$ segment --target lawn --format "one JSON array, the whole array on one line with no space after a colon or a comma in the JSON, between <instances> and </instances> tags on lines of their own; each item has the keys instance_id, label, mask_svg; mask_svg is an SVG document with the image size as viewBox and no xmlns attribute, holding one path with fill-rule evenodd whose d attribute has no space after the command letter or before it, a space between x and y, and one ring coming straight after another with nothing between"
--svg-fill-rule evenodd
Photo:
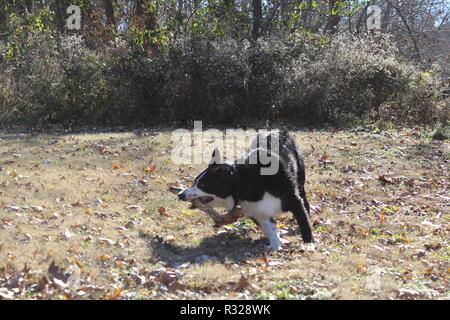
<instances>
[{"instance_id":1,"label":"lawn","mask_svg":"<svg viewBox=\"0 0 450 320\"><path fill-rule=\"evenodd\" d=\"M418 128L383 131L294 131L293 135L304 151L307 168L307 190L317 244L315 251L305 250L295 220L290 213L281 214L276 221L285 244L282 250L275 252L266 251L267 242L262 232L251 220L243 218L232 225L214 228L212 220L201 211L188 209L187 203L178 201L176 196L167 191L170 185L189 185L205 165L175 165L171 159L171 130L128 132L109 132L25 134L0 133L0 299L319 299L449 299L450 241L449 141L433 141L428 130Z\"/></svg>"}]
</instances>

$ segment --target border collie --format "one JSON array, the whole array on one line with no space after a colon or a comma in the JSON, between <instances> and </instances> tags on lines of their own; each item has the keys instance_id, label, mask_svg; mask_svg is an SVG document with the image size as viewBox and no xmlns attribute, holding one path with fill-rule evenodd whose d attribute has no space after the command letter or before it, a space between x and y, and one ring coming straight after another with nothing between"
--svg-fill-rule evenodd
<instances>
[{"instance_id":1,"label":"border collie","mask_svg":"<svg viewBox=\"0 0 450 320\"><path fill-rule=\"evenodd\" d=\"M219 151L215 148L209 166L197 176L192 186L180 192L178 196L180 200L189 201L199 198L202 203L212 207L224 207L229 210L234 209L237 205L241 206L246 217L250 218L263 229L270 242L269 249L276 250L281 249L281 243L276 225L275 218L278 213L292 211L299 225L304 243L310 243L314 242L309 214L309 206L304 189L305 179L305 167L303 157L294 140L285 129L280 131L258 135L252 143L246 155L230 164L221 162ZM279 161L276 172L264 175L263 171L272 165L263 160L262 154L270 156L271 161Z\"/></svg>"}]
</instances>

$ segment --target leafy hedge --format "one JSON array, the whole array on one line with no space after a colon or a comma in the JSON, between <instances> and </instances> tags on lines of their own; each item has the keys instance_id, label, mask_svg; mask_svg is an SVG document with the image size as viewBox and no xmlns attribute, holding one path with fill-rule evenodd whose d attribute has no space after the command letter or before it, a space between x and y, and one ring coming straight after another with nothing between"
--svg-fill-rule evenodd
<instances>
[{"instance_id":1,"label":"leafy hedge","mask_svg":"<svg viewBox=\"0 0 450 320\"><path fill-rule=\"evenodd\" d=\"M332 39L307 33L268 36L253 43L245 40L226 40L202 38L181 38L160 48L158 54L147 53L133 45L126 35L116 39L101 49L91 50L81 36L75 35L57 38L44 30L27 30L13 35L7 43L0 43L0 120L4 123L20 123L28 125L59 123L66 125L105 124L152 124L164 121L177 121L202 120L212 123L234 124L262 119L290 121L306 124L350 124L366 119L388 121L395 123L430 123L445 119L447 111L441 98L442 85L435 70L423 71L402 59L388 38L355 38L340 36Z\"/></svg>"}]
</instances>

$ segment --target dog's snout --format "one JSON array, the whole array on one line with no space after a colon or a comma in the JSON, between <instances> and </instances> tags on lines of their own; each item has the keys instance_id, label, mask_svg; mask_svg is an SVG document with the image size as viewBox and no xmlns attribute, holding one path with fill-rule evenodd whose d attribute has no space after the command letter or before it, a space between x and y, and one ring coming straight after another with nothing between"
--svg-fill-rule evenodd
<instances>
[{"instance_id":1,"label":"dog's snout","mask_svg":"<svg viewBox=\"0 0 450 320\"><path fill-rule=\"evenodd\" d=\"M192 187L189 188L187 188L178 193L178 196L179 200L185 201L189 201L197 197L196 192L193 192L193 191Z\"/></svg>"}]
</instances>

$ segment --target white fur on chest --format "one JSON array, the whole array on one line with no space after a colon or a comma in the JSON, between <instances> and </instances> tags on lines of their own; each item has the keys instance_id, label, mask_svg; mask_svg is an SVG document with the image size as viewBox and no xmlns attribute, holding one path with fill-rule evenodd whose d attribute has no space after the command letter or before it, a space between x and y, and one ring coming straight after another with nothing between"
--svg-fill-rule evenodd
<instances>
[{"instance_id":1,"label":"white fur on chest","mask_svg":"<svg viewBox=\"0 0 450 320\"><path fill-rule=\"evenodd\" d=\"M267 219L274 218L278 213L282 212L281 199L278 198L266 192L261 200L255 202L249 201L241 201L240 204L244 212L245 216L259 220L262 219Z\"/></svg>"}]
</instances>

